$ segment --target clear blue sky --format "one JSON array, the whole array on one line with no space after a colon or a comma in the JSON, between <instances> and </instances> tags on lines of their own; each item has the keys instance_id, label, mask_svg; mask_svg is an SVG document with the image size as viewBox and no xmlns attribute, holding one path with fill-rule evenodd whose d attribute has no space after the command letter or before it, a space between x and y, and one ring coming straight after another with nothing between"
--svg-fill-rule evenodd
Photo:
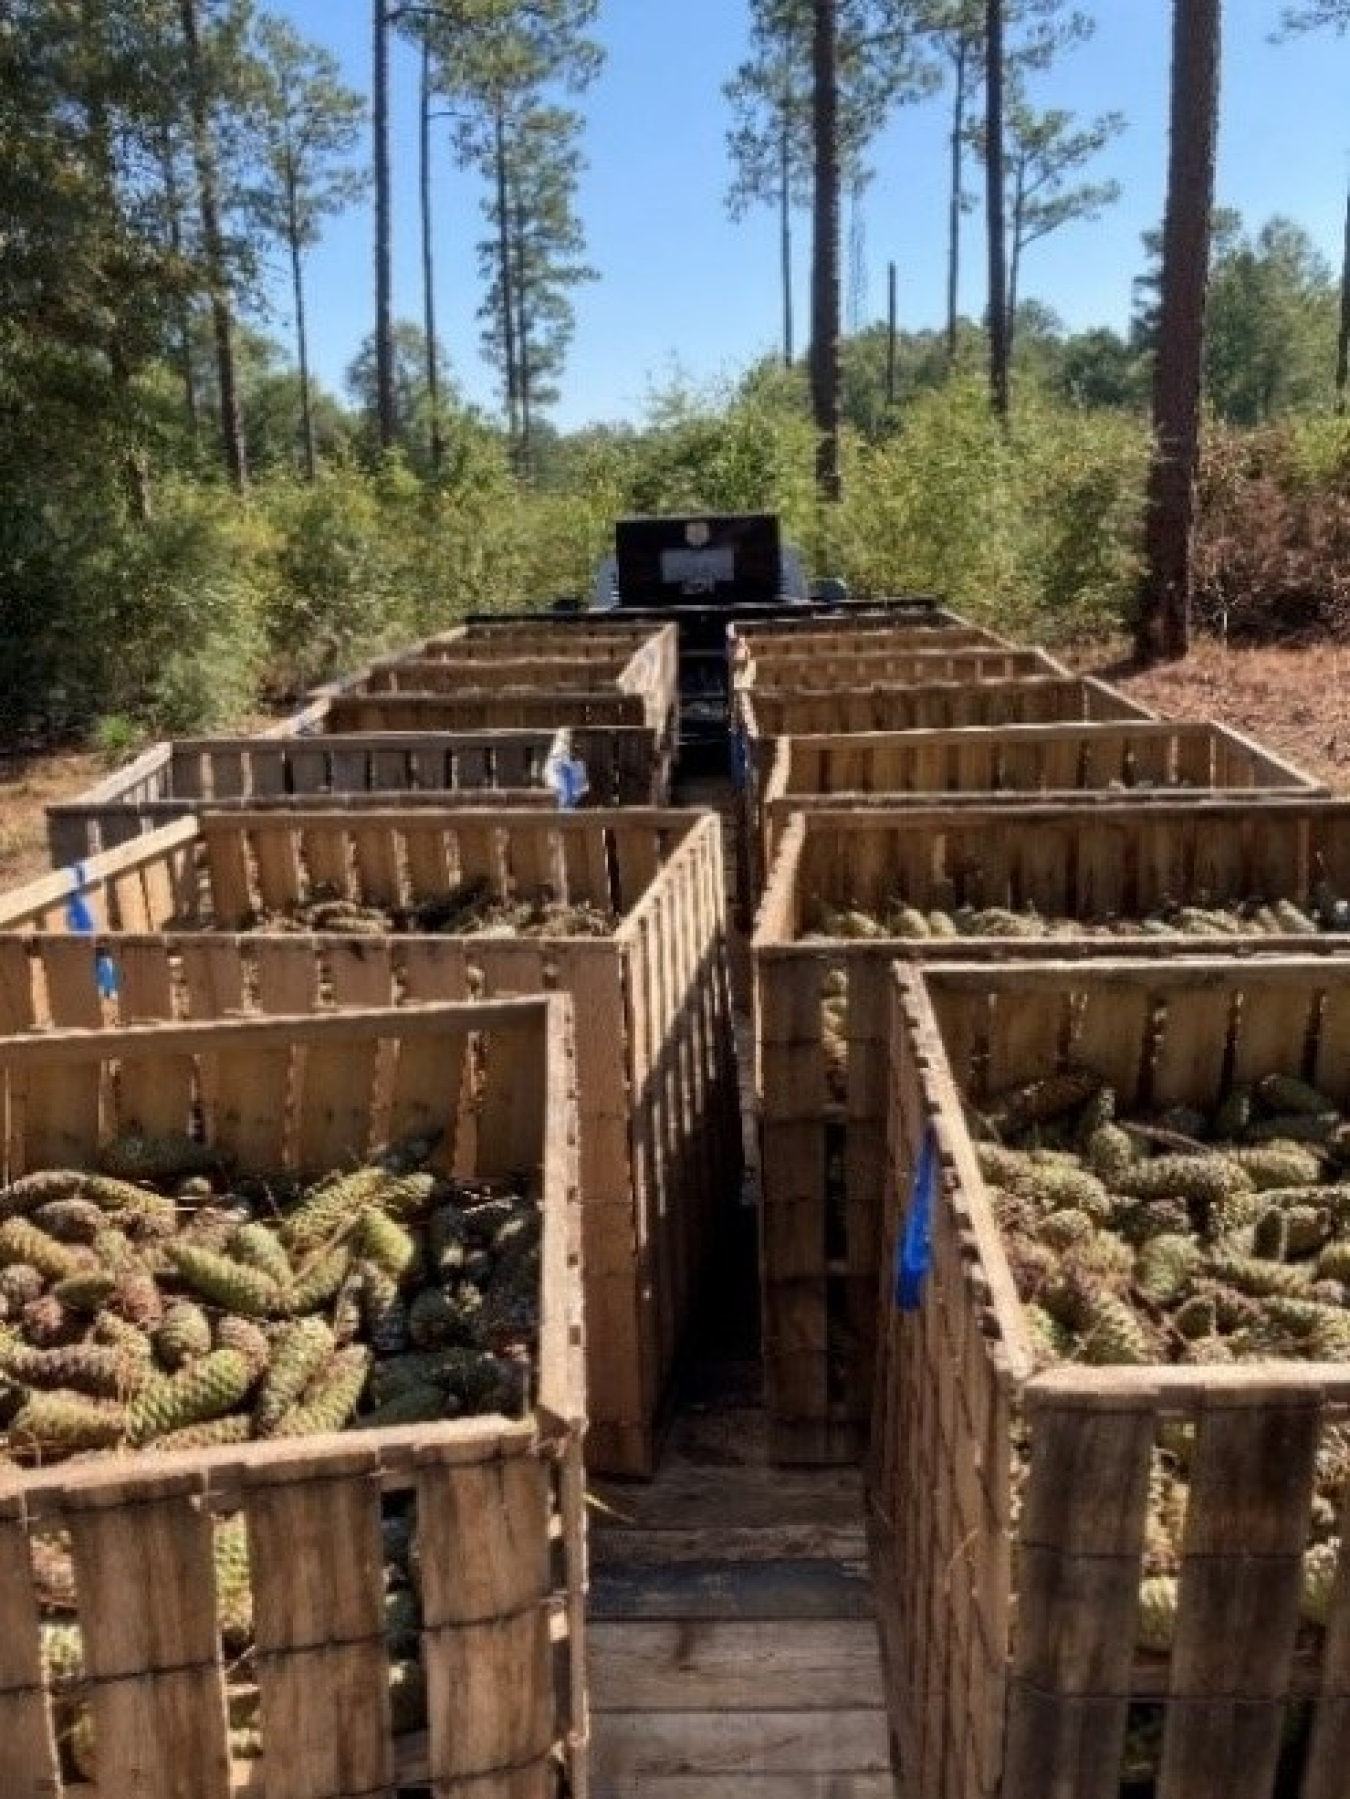
<instances>
[{"instance_id":1,"label":"clear blue sky","mask_svg":"<svg viewBox=\"0 0 1350 1799\"><path fill-rule=\"evenodd\" d=\"M639 418L651 391L678 374L699 386L732 377L779 343L776 219L767 210L736 226L725 215L727 109L721 87L744 53L745 9L739 0L602 0L599 33L609 56L604 73L585 97L587 167L580 196L590 259L602 278L575 291L578 321L554 421L565 429L598 419ZM1072 225L1029 250L1022 292L1050 304L1069 327L1126 326L1132 279L1141 269L1140 234L1160 220L1165 167L1171 0L1078 0L1099 23L1096 35L1037 81L1032 98L1089 117L1112 109L1126 114L1129 127L1093 167L1092 178L1119 180L1123 198L1095 224ZM1218 197L1254 227L1280 212L1303 224L1333 266L1339 267L1350 144L1350 41L1324 32L1272 46L1281 0L1226 0ZM902 111L871 157L877 175L863 202L866 290L845 300L849 321L884 317L887 263L897 262L902 326L937 325L943 317L945 237L945 105L942 96ZM475 242L483 233L477 185L453 169L443 137L437 173L438 322L459 386L468 397L495 408L493 375L480 356ZM334 388L373 320L372 240L368 207L331 223L309 271L314 361L321 378ZM414 56L401 48L394 63L396 133L395 306L400 317L420 318L415 128L417 73ZM270 0L309 38L336 52L351 86L369 90L370 0ZM982 219L978 209L967 218L963 310L981 311ZM804 319L809 219L798 220L798 319ZM289 319L281 286L272 329L285 336Z\"/></svg>"}]
</instances>

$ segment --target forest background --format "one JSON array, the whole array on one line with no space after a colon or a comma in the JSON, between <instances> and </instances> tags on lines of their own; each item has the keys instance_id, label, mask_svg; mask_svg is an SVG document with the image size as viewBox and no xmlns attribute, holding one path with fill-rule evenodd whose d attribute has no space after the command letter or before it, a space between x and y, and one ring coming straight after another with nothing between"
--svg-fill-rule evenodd
<instances>
[{"instance_id":1,"label":"forest background","mask_svg":"<svg viewBox=\"0 0 1350 1799\"><path fill-rule=\"evenodd\" d=\"M380 212L382 58L372 54L369 90L349 87L332 56L254 0L15 0L0 26L0 726L10 741L85 733L114 750L146 733L223 725L469 609L518 606L584 590L618 515L689 508L778 510L815 571L841 574L857 594L936 590L965 613L1055 643L1129 628L1137 597L1156 307L1157 239L1142 242L1130 327L1065 328L1021 258L1050 233L1075 233L1085 256L1116 195L1101 158L1125 121L1043 105L1037 81L1094 28L1094 12L1049 0L1010 0L1007 204L1012 230L1013 405L1005 425L989 409L984 321L951 305L941 327L896 332L854 316L843 341L843 499L819 500L805 359L787 282L764 334L780 348L719 383L674 375L653 388L638 419L562 430L549 420L593 275L578 202L604 25L596 0L451 0L373 7L373 45L406 42L420 72L415 125L392 142L439 146L482 194L476 305L497 402L465 400L424 289L417 319L397 319L377 276L370 299L371 332L337 393L315 378L303 335L308 261L334 220ZM1297 220L1217 218L1208 317L1197 605L1200 622L1235 637L1350 632L1350 433L1337 366L1345 282ZM904 105L945 109L953 207L934 260L979 259L980 5L967 0L841 0L844 176L863 195L883 123ZM749 0L749 56L726 72L727 199L732 212L766 208L784 233L803 231L809 163L807 0ZM1272 80L1285 35L1326 26L1329 55L1350 17L1340 0L1269 7ZM424 272L436 254L436 161L426 152L420 192ZM1343 160L1340 120L1308 121Z\"/></svg>"}]
</instances>

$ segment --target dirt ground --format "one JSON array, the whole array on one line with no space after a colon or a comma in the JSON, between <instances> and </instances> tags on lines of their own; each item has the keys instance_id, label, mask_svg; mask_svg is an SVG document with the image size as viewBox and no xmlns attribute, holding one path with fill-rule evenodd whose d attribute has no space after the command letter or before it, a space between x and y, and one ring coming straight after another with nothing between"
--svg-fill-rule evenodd
<instances>
[{"instance_id":1,"label":"dirt ground","mask_svg":"<svg viewBox=\"0 0 1350 1799\"><path fill-rule=\"evenodd\" d=\"M8 753L0 745L0 887L11 886L48 871L44 809L47 804L77 795L99 782L109 770L105 758L90 752L64 751L43 756Z\"/></svg>"},{"instance_id":2,"label":"dirt ground","mask_svg":"<svg viewBox=\"0 0 1350 1799\"><path fill-rule=\"evenodd\" d=\"M1182 661L1139 672L1122 659L1090 652L1072 658L1076 665L1109 681L1156 710L1161 717L1182 720L1216 720L1242 731L1340 792L1350 792L1350 646L1228 649L1216 640L1204 639Z\"/></svg>"},{"instance_id":3,"label":"dirt ground","mask_svg":"<svg viewBox=\"0 0 1350 1799\"><path fill-rule=\"evenodd\" d=\"M1247 733L1339 791L1350 792L1350 647L1231 649L1206 638L1181 662L1139 672L1110 650L1086 649L1070 657L1076 667L1100 676L1154 707L1165 718L1221 721ZM83 792L108 772L105 760L91 753L64 752L42 757L7 755L0 747L0 887L30 879L48 870L43 809L48 802Z\"/></svg>"}]
</instances>

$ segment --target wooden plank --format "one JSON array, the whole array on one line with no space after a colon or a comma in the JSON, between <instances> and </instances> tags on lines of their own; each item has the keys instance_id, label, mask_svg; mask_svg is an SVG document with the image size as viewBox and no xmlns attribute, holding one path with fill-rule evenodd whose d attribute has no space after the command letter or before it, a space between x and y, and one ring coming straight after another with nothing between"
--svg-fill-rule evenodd
<instances>
[{"instance_id":1,"label":"wooden plank","mask_svg":"<svg viewBox=\"0 0 1350 1799\"><path fill-rule=\"evenodd\" d=\"M598 1622L593 1611L589 1639L592 1707L603 1711L774 1710L818 1710L884 1706L876 1628L869 1619L800 1617L787 1629L780 1623L682 1617L660 1622Z\"/></svg>"},{"instance_id":2,"label":"wooden plank","mask_svg":"<svg viewBox=\"0 0 1350 1799\"><path fill-rule=\"evenodd\" d=\"M731 1774L657 1776L648 1774L604 1779L591 1786L592 1799L897 1799L897 1787L891 1773L850 1773L802 1774L776 1770L766 1774L740 1768Z\"/></svg>"},{"instance_id":3,"label":"wooden plank","mask_svg":"<svg viewBox=\"0 0 1350 1799\"><path fill-rule=\"evenodd\" d=\"M85 1675L89 1681L100 1789L130 1799L228 1799L230 1788L225 1693L215 1610L211 1516L200 1506L200 1480L193 1476L165 1477L159 1488L148 1473L136 1482L135 1504L120 1503L117 1482L89 1491L71 1506L68 1518L79 1600Z\"/></svg>"},{"instance_id":4,"label":"wooden plank","mask_svg":"<svg viewBox=\"0 0 1350 1799\"><path fill-rule=\"evenodd\" d=\"M452 1783L546 1760L553 1740L553 1704L547 1596L549 1589L547 1519L548 1483L540 1463L526 1455L472 1466L438 1467L430 1452L418 1476L417 1511L422 1573L423 1647L429 1698L429 1763L433 1782Z\"/></svg>"},{"instance_id":5,"label":"wooden plank","mask_svg":"<svg viewBox=\"0 0 1350 1799\"><path fill-rule=\"evenodd\" d=\"M8 1496L0 1501L0 1615L6 1622L0 1634L0 1791L17 1799L38 1799L39 1794L60 1791L58 1755L44 1690L45 1681L37 1604L29 1540L20 1500Z\"/></svg>"},{"instance_id":6,"label":"wooden plank","mask_svg":"<svg viewBox=\"0 0 1350 1799\"><path fill-rule=\"evenodd\" d=\"M593 1568L588 1612L593 1619L692 1620L696 1619L785 1620L816 1619L871 1619L873 1609L865 1560L846 1563L813 1558L736 1562L719 1555L704 1561L683 1562L663 1570L646 1567Z\"/></svg>"},{"instance_id":7,"label":"wooden plank","mask_svg":"<svg viewBox=\"0 0 1350 1799\"><path fill-rule=\"evenodd\" d=\"M1169 1674L1170 1697L1159 1780L1160 1799L1267 1799L1273 1787L1292 1665L1321 1410L1316 1392L1293 1393L1265 1384L1255 1369L1247 1389L1211 1395L1201 1416L1194 1453L1182 1555L1178 1617Z\"/></svg>"},{"instance_id":8,"label":"wooden plank","mask_svg":"<svg viewBox=\"0 0 1350 1799\"><path fill-rule=\"evenodd\" d=\"M331 1450L320 1459L274 1470L273 1481L250 1480L247 1507L257 1677L267 1779L291 1799L328 1799L339 1792L394 1798L394 1777L384 1613L384 1562L376 1465L372 1450Z\"/></svg>"},{"instance_id":9,"label":"wooden plank","mask_svg":"<svg viewBox=\"0 0 1350 1799\"><path fill-rule=\"evenodd\" d=\"M641 1781L644 1792L648 1780L687 1775L782 1776L890 1773L890 1754L885 1710L860 1707L816 1712L606 1712L596 1719L593 1752L594 1779L602 1791L606 1782Z\"/></svg>"}]
</instances>

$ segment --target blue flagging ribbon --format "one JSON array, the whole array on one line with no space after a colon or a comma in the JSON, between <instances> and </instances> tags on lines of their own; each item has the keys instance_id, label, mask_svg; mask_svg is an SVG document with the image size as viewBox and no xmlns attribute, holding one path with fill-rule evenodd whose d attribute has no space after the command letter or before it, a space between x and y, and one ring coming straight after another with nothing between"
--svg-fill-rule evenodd
<instances>
[{"instance_id":1,"label":"blue flagging ribbon","mask_svg":"<svg viewBox=\"0 0 1350 1799\"><path fill-rule=\"evenodd\" d=\"M93 935L96 925L83 890L87 883L87 875L84 863L80 862L70 866L68 870L73 886L66 903L66 921L68 930L73 934ZM107 999L115 996L119 988L118 972L112 956L105 950L97 950L95 956L95 980L100 997Z\"/></svg>"},{"instance_id":2,"label":"blue flagging ribbon","mask_svg":"<svg viewBox=\"0 0 1350 1799\"><path fill-rule=\"evenodd\" d=\"M932 1213L938 1188L938 1160L935 1134L931 1124L925 1127L903 1227L897 1248L894 1297L897 1308L903 1311L916 1311L921 1303L924 1282L930 1270L932 1253L931 1234Z\"/></svg>"},{"instance_id":3,"label":"blue flagging ribbon","mask_svg":"<svg viewBox=\"0 0 1350 1799\"><path fill-rule=\"evenodd\" d=\"M558 796L560 809L576 809L589 786L585 765L580 759L560 758L555 767L554 783Z\"/></svg>"}]
</instances>

